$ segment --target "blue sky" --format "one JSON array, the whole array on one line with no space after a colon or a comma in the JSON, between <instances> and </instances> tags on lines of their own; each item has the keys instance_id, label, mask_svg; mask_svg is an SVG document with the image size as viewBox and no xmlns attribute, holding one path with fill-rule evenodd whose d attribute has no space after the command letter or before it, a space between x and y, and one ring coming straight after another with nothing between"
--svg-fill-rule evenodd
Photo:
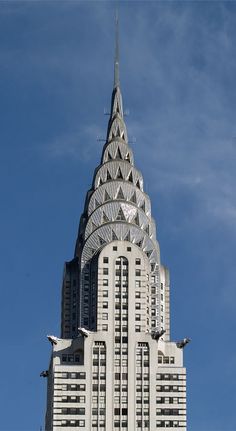
<instances>
[{"instance_id":1,"label":"blue sky","mask_svg":"<svg viewBox=\"0 0 236 431\"><path fill-rule=\"evenodd\" d=\"M120 7L121 80L124 103L130 114L127 118L127 125L135 156L135 164L143 172L145 189L152 199L152 211L157 223L157 233L160 244L162 262L171 269L171 312L172 340L188 335L193 341L185 350L185 361L188 371L188 431L236 431L235 407L236 403L235 376L236 363L235 330L236 279L235 270L236 208L235 186L236 144L235 110L236 106L236 3L216 1L123 2ZM50 347L46 339L47 333L60 334L60 295L63 264L72 257L85 194L91 183L94 168L99 162L103 143L96 138L105 136L107 119L103 112L109 109L113 77L114 25L115 2L111 1L0 1L1 102L0 107L0 140L1 144L0 175L1 214L0 235L2 297L0 306L2 355L0 400L1 410L0 430L36 431L43 423L46 399L46 382L38 376L48 366Z\"/></svg>"}]
</instances>

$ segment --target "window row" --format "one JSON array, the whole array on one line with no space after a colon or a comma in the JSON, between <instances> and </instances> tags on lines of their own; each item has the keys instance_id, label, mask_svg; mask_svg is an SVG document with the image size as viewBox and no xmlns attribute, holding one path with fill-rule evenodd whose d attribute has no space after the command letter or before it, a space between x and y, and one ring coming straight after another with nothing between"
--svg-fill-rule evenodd
<instances>
[{"instance_id":1,"label":"window row","mask_svg":"<svg viewBox=\"0 0 236 431\"><path fill-rule=\"evenodd\" d=\"M80 403L84 403L86 402L86 398L83 394L83 396L69 396L55 397L55 401L58 402L63 402L74 403L72 402Z\"/></svg>"},{"instance_id":2,"label":"window row","mask_svg":"<svg viewBox=\"0 0 236 431\"><path fill-rule=\"evenodd\" d=\"M117 246L113 246L113 251L117 251ZM132 248L131 250L131 247L127 247L127 251L130 252L131 252Z\"/></svg>"},{"instance_id":3,"label":"window row","mask_svg":"<svg viewBox=\"0 0 236 431\"><path fill-rule=\"evenodd\" d=\"M157 397L156 399L156 403L159 404L184 404L186 403L186 399L185 398L171 397Z\"/></svg>"},{"instance_id":4,"label":"window row","mask_svg":"<svg viewBox=\"0 0 236 431\"><path fill-rule=\"evenodd\" d=\"M176 427L181 428L181 427L185 428L186 427L186 423L178 421L156 421L156 425L157 427L166 428L171 427L169 428Z\"/></svg>"},{"instance_id":5,"label":"window row","mask_svg":"<svg viewBox=\"0 0 236 431\"><path fill-rule=\"evenodd\" d=\"M100 395L100 393L98 398L98 395L93 395L92 397L92 401L93 405L97 405L98 404L98 400L100 405L105 404L106 400L105 395Z\"/></svg>"},{"instance_id":6,"label":"window row","mask_svg":"<svg viewBox=\"0 0 236 431\"><path fill-rule=\"evenodd\" d=\"M86 377L86 373L84 372L63 372L61 373L55 373L55 377L57 378L68 379L85 379Z\"/></svg>"},{"instance_id":7,"label":"window row","mask_svg":"<svg viewBox=\"0 0 236 431\"><path fill-rule=\"evenodd\" d=\"M101 392L105 392L106 390L106 385L104 384L99 384L101 385L95 384L92 385L92 390L96 392L101 391Z\"/></svg>"},{"instance_id":8,"label":"window row","mask_svg":"<svg viewBox=\"0 0 236 431\"><path fill-rule=\"evenodd\" d=\"M123 397L117 396L115 396L114 399L114 403L116 404L120 404L120 399L122 404L127 404L128 400L128 397L126 396L121 396Z\"/></svg>"},{"instance_id":9,"label":"window row","mask_svg":"<svg viewBox=\"0 0 236 431\"><path fill-rule=\"evenodd\" d=\"M69 362L76 363L80 362L80 358L79 354L63 354L62 357L62 362Z\"/></svg>"},{"instance_id":10,"label":"window row","mask_svg":"<svg viewBox=\"0 0 236 431\"><path fill-rule=\"evenodd\" d=\"M182 415L186 414L186 410L170 409L156 409L156 415L168 415L168 416L172 415L176 416L177 415Z\"/></svg>"},{"instance_id":11,"label":"window row","mask_svg":"<svg viewBox=\"0 0 236 431\"><path fill-rule=\"evenodd\" d=\"M145 392L149 392L149 385L142 385L144 386L140 385L137 385L136 388L136 392L143 392L141 391Z\"/></svg>"},{"instance_id":12,"label":"window row","mask_svg":"<svg viewBox=\"0 0 236 431\"><path fill-rule=\"evenodd\" d=\"M148 404L149 402L149 397L143 397L145 398L140 397L136 397L136 404Z\"/></svg>"},{"instance_id":13,"label":"window row","mask_svg":"<svg viewBox=\"0 0 236 431\"><path fill-rule=\"evenodd\" d=\"M139 416L143 416L141 415L148 416L149 416L149 410L148 408L144 409L146 408L142 409L137 409L136 411L136 415Z\"/></svg>"},{"instance_id":14,"label":"window row","mask_svg":"<svg viewBox=\"0 0 236 431\"><path fill-rule=\"evenodd\" d=\"M101 430L101 431L105 430L105 421L103 420L102 419L99 423L99 431ZM98 429L98 422L93 420L92 423L92 428L94 428Z\"/></svg>"},{"instance_id":15,"label":"window row","mask_svg":"<svg viewBox=\"0 0 236 431\"><path fill-rule=\"evenodd\" d=\"M105 257L107 256L103 257L103 263L108 264L109 262L109 257ZM141 260L140 258L136 258L135 260L135 264L137 265L141 265ZM128 250L128 248L130 249L130 247L127 248L127 251L129 251L131 250ZM123 267L125 264L126 263L123 263ZM114 248L113 249L114 251Z\"/></svg>"},{"instance_id":16,"label":"window row","mask_svg":"<svg viewBox=\"0 0 236 431\"><path fill-rule=\"evenodd\" d=\"M181 374L162 374L158 373L157 375L156 373L156 379L159 380L185 380L186 378L186 376Z\"/></svg>"},{"instance_id":17,"label":"window row","mask_svg":"<svg viewBox=\"0 0 236 431\"><path fill-rule=\"evenodd\" d=\"M168 356L159 355L158 358L158 364L174 364L175 362L175 358L171 356L170 357Z\"/></svg>"},{"instance_id":18,"label":"window row","mask_svg":"<svg viewBox=\"0 0 236 431\"><path fill-rule=\"evenodd\" d=\"M85 408L79 407L77 408L72 407L68 408L62 408L61 410L61 414L65 414L78 415L85 415ZM59 413L58 411L57 414ZM54 411L55 413L55 410Z\"/></svg>"},{"instance_id":19,"label":"window row","mask_svg":"<svg viewBox=\"0 0 236 431\"><path fill-rule=\"evenodd\" d=\"M92 373L93 380L99 380L97 379L104 380L106 379L106 374L104 373L103 372L98 374L97 372L93 372L93 375Z\"/></svg>"},{"instance_id":20,"label":"window row","mask_svg":"<svg viewBox=\"0 0 236 431\"><path fill-rule=\"evenodd\" d=\"M145 420L142 422L141 420L137 420L136 423L136 427L138 428L142 428L143 430L143 427L146 428L150 429L149 428L149 420Z\"/></svg>"},{"instance_id":21,"label":"window row","mask_svg":"<svg viewBox=\"0 0 236 431\"><path fill-rule=\"evenodd\" d=\"M136 380L149 380L149 374L147 373L142 373L144 374L140 373L137 373L136 376Z\"/></svg>"},{"instance_id":22,"label":"window row","mask_svg":"<svg viewBox=\"0 0 236 431\"><path fill-rule=\"evenodd\" d=\"M115 380L120 380L122 377L122 380L128 380L128 374L126 373L115 373L114 378L115 376Z\"/></svg>"},{"instance_id":23,"label":"window row","mask_svg":"<svg viewBox=\"0 0 236 431\"><path fill-rule=\"evenodd\" d=\"M100 359L100 363L99 360L97 359L93 359L93 364L94 366L98 366L100 364L100 366L105 366L106 364L106 360L104 359Z\"/></svg>"},{"instance_id":24,"label":"window row","mask_svg":"<svg viewBox=\"0 0 236 431\"><path fill-rule=\"evenodd\" d=\"M102 416L105 416L105 408L98 408L100 409L96 408L92 408L92 415L98 415L98 414Z\"/></svg>"},{"instance_id":25,"label":"window row","mask_svg":"<svg viewBox=\"0 0 236 431\"><path fill-rule=\"evenodd\" d=\"M122 306L121 303L115 303L115 309L118 310L122 310L120 309L124 310L128 310L128 303L122 303Z\"/></svg>"},{"instance_id":26,"label":"window row","mask_svg":"<svg viewBox=\"0 0 236 431\"><path fill-rule=\"evenodd\" d=\"M114 387L114 391L116 392L120 392L122 388L122 392L128 392L128 387L127 385L123 385L122 387L119 385L115 385Z\"/></svg>"},{"instance_id":27,"label":"window row","mask_svg":"<svg viewBox=\"0 0 236 431\"><path fill-rule=\"evenodd\" d=\"M116 366L120 366L122 363L122 366L127 366L128 364L128 360L126 359L122 359L122 362L120 358L116 358L114 361L114 365Z\"/></svg>"},{"instance_id":28,"label":"window row","mask_svg":"<svg viewBox=\"0 0 236 431\"><path fill-rule=\"evenodd\" d=\"M123 416L127 415L128 413L128 409L126 408L121 408L123 409L118 408L114 408L114 415L117 416L121 414Z\"/></svg>"},{"instance_id":29,"label":"window row","mask_svg":"<svg viewBox=\"0 0 236 431\"><path fill-rule=\"evenodd\" d=\"M64 391L85 391L86 389L86 385L84 384L70 384L72 385L68 384L63 385L65 384L61 385L61 390ZM57 388L60 389L60 386Z\"/></svg>"},{"instance_id":30,"label":"window row","mask_svg":"<svg viewBox=\"0 0 236 431\"><path fill-rule=\"evenodd\" d=\"M159 392L185 392L185 386L172 386L166 385L164 386L156 386L156 391Z\"/></svg>"},{"instance_id":31,"label":"window row","mask_svg":"<svg viewBox=\"0 0 236 431\"><path fill-rule=\"evenodd\" d=\"M120 428L120 427L124 428L124 427L126 428L128 426L127 421L121 421L121 422L116 420L115 422L114 420L114 427L116 428Z\"/></svg>"},{"instance_id":32,"label":"window row","mask_svg":"<svg viewBox=\"0 0 236 431\"><path fill-rule=\"evenodd\" d=\"M136 362L136 366L140 366L149 367L149 360L143 360L142 362L142 359L137 359Z\"/></svg>"},{"instance_id":33,"label":"window row","mask_svg":"<svg viewBox=\"0 0 236 431\"><path fill-rule=\"evenodd\" d=\"M126 336L121 336L123 337L119 336L115 336L115 343L116 343L120 344L121 342L124 343L128 343L128 337Z\"/></svg>"},{"instance_id":34,"label":"window row","mask_svg":"<svg viewBox=\"0 0 236 431\"><path fill-rule=\"evenodd\" d=\"M76 427L85 427L85 420L62 420L61 422L61 426Z\"/></svg>"}]
</instances>

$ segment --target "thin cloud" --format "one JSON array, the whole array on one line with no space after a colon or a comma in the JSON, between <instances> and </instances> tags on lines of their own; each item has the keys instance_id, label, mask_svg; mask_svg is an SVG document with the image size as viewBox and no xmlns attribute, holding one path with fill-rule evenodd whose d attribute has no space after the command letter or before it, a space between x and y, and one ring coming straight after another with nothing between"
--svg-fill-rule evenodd
<instances>
[{"instance_id":1,"label":"thin cloud","mask_svg":"<svg viewBox=\"0 0 236 431\"><path fill-rule=\"evenodd\" d=\"M66 157L72 161L76 161L87 162L93 158L94 154L97 150L98 145L97 141L101 135L101 128L97 125L90 125L86 127L83 127L79 130L55 137L52 141L48 142L42 147L40 147L43 151L44 156L50 159L62 159Z\"/></svg>"}]
</instances>

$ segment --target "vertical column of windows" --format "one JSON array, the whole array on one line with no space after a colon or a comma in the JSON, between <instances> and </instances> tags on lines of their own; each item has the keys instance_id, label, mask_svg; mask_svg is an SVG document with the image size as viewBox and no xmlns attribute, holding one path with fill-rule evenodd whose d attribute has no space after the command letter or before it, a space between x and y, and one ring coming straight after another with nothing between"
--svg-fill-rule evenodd
<instances>
[{"instance_id":1,"label":"vertical column of windows","mask_svg":"<svg viewBox=\"0 0 236 431\"><path fill-rule=\"evenodd\" d=\"M170 290L169 286L165 285L165 293L164 297L165 301L164 308L166 308L162 311L164 311L164 315L165 323L166 334L165 334L168 340L170 337Z\"/></svg>"},{"instance_id":2,"label":"vertical column of windows","mask_svg":"<svg viewBox=\"0 0 236 431\"><path fill-rule=\"evenodd\" d=\"M86 264L83 270L83 279L82 283L83 287L82 292L83 298L81 310L83 326L88 327L89 325L89 317L90 297L90 287L89 289L90 283L90 265Z\"/></svg>"},{"instance_id":3,"label":"vertical column of windows","mask_svg":"<svg viewBox=\"0 0 236 431\"><path fill-rule=\"evenodd\" d=\"M120 430L124 431L127 430L128 416L128 336L128 260L123 257L119 257L115 263L115 314L114 312L115 320L114 324L115 332L115 347L114 370L114 426L115 430Z\"/></svg>"},{"instance_id":4,"label":"vertical column of windows","mask_svg":"<svg viewBox=\"0 0 236 431\"><path fill-rule=\"evenodd\" d=\"M90 299L90 328L93 330L97 329L96 328L97 314L96 309L97 311L97 290L96 288L97 284L97 280L96 276L97 272L96 272L93 267L91 274L91 280Z\"/></svg>"},{"instance_id":5,"label":"vertical column of windows","mask_svg":"<svg viewBox=\"0 0 236 431\"><path fill-rule=\"evenodd\" d=\"M71 295L72 309L72 323L71 321L72 327L72 338L75 338L77 335L77 315L78 309L77 311L78 304L77 291L78 293L77 279L73 278L72 283Z\"/></svg>"},{"instance_id":6,"label":"vertical column of windows","mask_svg":"<svg viewBox=\"0 0 236 431\"><path fill-rule=\"evenodd\" d=\"M148 343L138 342L136 349L136 412L136 429L142 431L149 431L149 412L149 397L150 381L149 374L150 376L149 363L149 347Z\"/></svg>"},{"instance_id":7,"label":"vertical column of windows","mask_svg":"<svg viewBox=\"0 0 236 431\"><path fill-rule=\"evenodd\" d=\"M160 293L160 286L159 273L156 265L155 269L153 266L150 280L151 288L151 327L160 329L163 328L163 320L164 312L163 307L164 301L163 294L162 290Z\"/></svg>"},{"instance_id":8,"label":"vertical column of windows","mask_svg":"<svg viewBox=\"0 0 236 431\"><path fill-rule=\"evenodd\" d=\"M71 282L69 277L64 278L63 291L63 302L62 309L63 329L63 334L65 338L70 336L71 322Z\"/></svg>"},{"instance_id":9,"label":"vertical column of windows","mask_svg":"<svg viewBox=\"0 0 236 431\"><path fill-rule=\"evenodd\" d=\"M149 271L146 266L144 261L140 258L136 258L135 261L135 332L145 332L150 330L151 322L151 295L150 282Z\"/></svg>"},{"instance_id":10,"label":"vertical column of windows","mask_svg":"<svg viewBox=\"0 0 236 431\"><path fill-rule=\"evenodd\" d=\"M92 380L92 431L105 431L106 427L105 423L106 413L106 347L105 342L101 342L95 341L93 348L93 357Z\"/></svg>"},{"instance_id":11,"label":"vertical column of windows","mask_svg":"<svg viewBox=\"0 0 236 431\"><path fill-rule=\"evenodd\" d=\"M63 338L74 338L77 336L77 332L78 302L78 286L77 284L78 280L77 273L72 266L72 269L69 265L66 269L65 277L63 281L62 312L62 334Z\"/></svg>"}]
</instances>

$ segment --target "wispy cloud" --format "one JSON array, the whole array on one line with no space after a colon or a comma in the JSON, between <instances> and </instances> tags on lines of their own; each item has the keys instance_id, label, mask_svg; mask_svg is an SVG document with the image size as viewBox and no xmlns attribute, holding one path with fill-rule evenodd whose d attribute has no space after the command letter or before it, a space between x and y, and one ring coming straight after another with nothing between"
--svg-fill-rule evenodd
<instances>
[{"instance_id":1,"label":"wispy cloud","mask_svg":"<svg viewBox=\"0 0 236 431\"><path fill-rule=\"evenodd\" d=\"M142 31L134 35L135 30L133 29L131 45L132 53L129 73L134 75L140 95L140 105L142 90L140 76L145 77L147 92L152 86L148 107L139 105L139 122L131 121L128 130L137 137L136 152L139 159L143 161L144 167L148 166L146 177L152 190L162 193L175 194L186 188L192 193L192 199L198 202L195 215L206 223L223 222L236 228L236 200L234 192L236 176L235 172L236 150L233 139L235 131L234 111L236 100L230 93L232 75L232 70L236 70L236 58L233 54L232 31L232 16L220 3L215 10L216 18L212 24L210 16L200 16L192 32L191 25L195 14L199 13L198 6L192 7L167 9L161 17L165 21L166 33L170 30L171 36L167 36L162 45L158 44L161 34L158 19L150 29L150 22L143 13L138 18ZM146 31L149 38L141 38ZM138 69L138 74L135 73L134 67ZM203 19L208 25L203 26Z\"/></svg>"},{"instance_id":2,"label":"wispy cloud","mask_svg":"<svg viewBox=\"0 0 236 431\"><path fill-rule=\"evenodd\" d=\"M101 128L97 125L90 125L86 127L82 126L79 130L55 137L54 139L48 142L43 146L39 146L43 152L44 156L50 159L66 159L83 162L88 162L94 155L97 151L98 145L98 139L102 136L101 132Z\"/></svg>"}]
</instances>

